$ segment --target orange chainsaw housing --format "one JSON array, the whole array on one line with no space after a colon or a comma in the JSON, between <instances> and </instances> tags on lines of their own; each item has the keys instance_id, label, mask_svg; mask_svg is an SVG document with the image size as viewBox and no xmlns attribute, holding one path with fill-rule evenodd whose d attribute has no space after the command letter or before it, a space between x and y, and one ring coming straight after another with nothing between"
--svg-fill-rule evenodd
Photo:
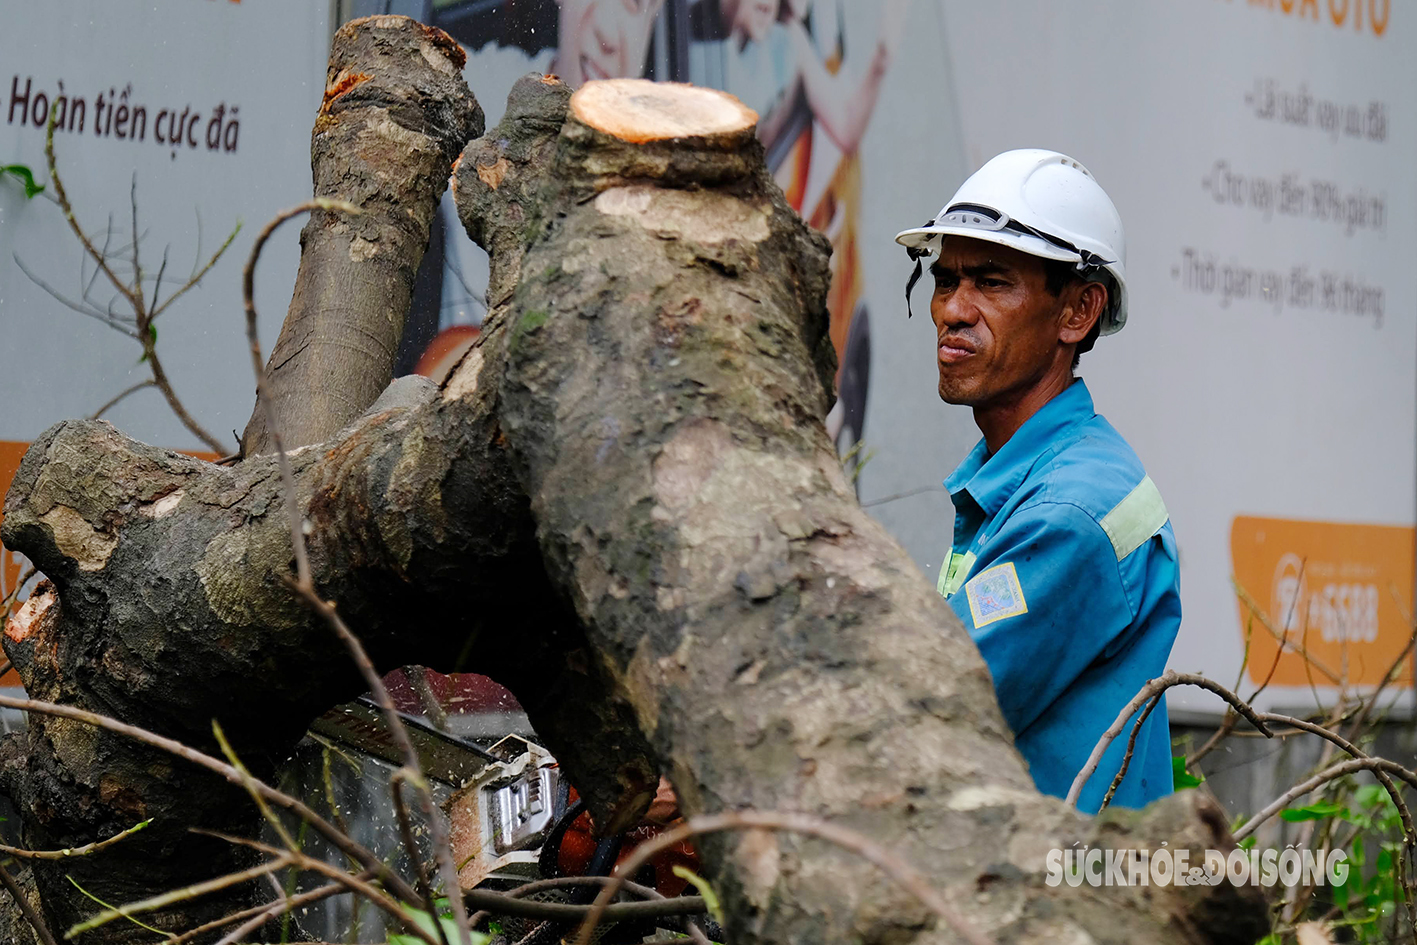
<instances>
[{"instance_id":1,"label":"orange chainsaw housing","mask_svg":"<svg viewBox=\"0 0 1417 945\"><path fill-rule=\"evenodd\" d=\"M597 846L589 814L583 812L566 829L557 852L557 865L563 876L585 875ZM662 896L673 897L681 895L690 883L673 872L674 866L681 866L698 875L700 862L697 852L689 842L683 841L662 852L650 860L648 865L654 869L654 887ZM639 824L624 833L622 846L617 858L617 865L629 858L638 846L658 836L681 821L676 821L666 825L643 819ZM572 788L571 801L578 797Z\"/></svg>"}]
</instances>

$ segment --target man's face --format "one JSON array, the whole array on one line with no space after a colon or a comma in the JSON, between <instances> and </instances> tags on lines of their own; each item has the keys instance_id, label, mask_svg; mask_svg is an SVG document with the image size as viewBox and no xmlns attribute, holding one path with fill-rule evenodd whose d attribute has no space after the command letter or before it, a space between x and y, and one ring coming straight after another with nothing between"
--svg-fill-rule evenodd
<instances>
[{"instance_id":1,"label":"man's face","mask_svg":"<svg viewBox=\"0 0 1417 945\"><path fill-rule=\"evenodd\" d=\"M1058 297L1047 291L1044 260L1011 248L969 238L947 236L939 259L930 267L936 283L930 308L937 335L938 390L942 401L980 408L1005 403L1022 396L1059 368L1070 370L1071 349L1061 346L1060 337L1078 286L1068 286Z\"/></svg>"},{"instance_id":2,"label":"man's face","mask_svg":"<svg viewBox=\"0 0 1417 945\"><path fill-rule=\"evenodd\" d=\"M558 0L560 6L557 68L561 78L569 85L578 86L591 79L637 77L641 75L655 18L662 7L664 0Z\"/></svg>"}]
</instances>

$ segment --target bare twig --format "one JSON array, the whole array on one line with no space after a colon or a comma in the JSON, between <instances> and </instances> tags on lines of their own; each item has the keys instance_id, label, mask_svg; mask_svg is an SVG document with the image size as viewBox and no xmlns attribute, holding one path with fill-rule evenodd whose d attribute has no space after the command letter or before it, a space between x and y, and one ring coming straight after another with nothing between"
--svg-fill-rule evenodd
<instances>
[{"instance_id":1,"label":"bare twig","mask_svg":"<svg viewBox=\"0 0 1417 945\"><path fill-rule=\"evenodd\" d=\"M142 312L147 311L142 285L142 271L140 263L139 246L140 242L138 220L138 208L136 194L137 175L135 170L131 178L130 197L132 232L132 266L134 278L132 286L135 298L135 311Z\"/></svg>"},{"instance_id":2,"label":"bare twig","mask_svg":"<svg viewBox=\"0 0 1417 945\"><path fill-rule=\"evenodd\" d=\"M319 873L357 894L362 896L397 920L414 935L429 945L439 945L438 940L432 937L400 903L391 898L381 890L355 875L343 872L338 868L321 860L298 853L291 854L258 841L201 830L196 832L218 837L232 843L254 849L273 856L288 855L293 865L299 870Z\"/></svg>"},{"instance_id":3,"label":"bare twig","mask_svg":"<svg viewBox=\"0 0 1417 945\"><path fill-rule=\"evenodd\" d=\"M15 586L5 598L1 607L0 605L0 616L8 612L15 602L26 584L37 574L37 568L31 566L20 577Z\"/></svg>"},{"instance_id":4,"label":"bare twig","mask_svg":"<svg viewBox=\"0 0 1417 945\"><path fill-rule=\"evenodd\" d=\"M257 917L262 917L262 923L243 927L241 935L249 934L264 923L296 908L316 902L332 896L350 891L344 884L330 883L296 895L286 897L279 901L257 905L206 923L172 938L162 945L182 945L209 932ZM367 871L358 875L358 879L369 880L373 875Z\"/></svg>"},{"instance_id":5,"label":"bare twig","mask_svg":"<svg viewBox=\"0 0 1417 945\"><path fill-rule=\"evenodd\" d=\"M428 671L426 667L416 665L404 666L404 674L418 698L424 715L433 727L444 732L448 731L448 714L439 701L437 695L433 690L427 675Z\"/></svg>"},{"instance_id":6,"label":"bare twig","mask_svg":"<svg viewBox=\"0 0 1417 945\"><path fill-rule=\"evenodd\" d=\"M197 422L187 411L176 394L156 354L155 342L150 331L143 331L139 340L143 343L148 362L154 381L176 416L191 433L199 438L214 453L220 454L225 450L223 444Z\"/></svg>"},{"instance_id":7,"label":"bare twig","mask_svg":"<svg viewBox=\"0 0 1417 945\"><path fill-rule=\"evenodd\" d=\"M135 312L142 308L135 293L111 269L105 255L96 249L78 222L60 176L57 170L54 148L54 130L58 112L57 102L52 109L47 126L45 149L47 168L60 207L68 224L88 254L114 287L132 306Z\"/></svg>"},{"instance_id":8,"label":"bare twig","mask_svg":"<svg viewBox=\"0 0 1417 945\"><path fill-rule=\"evenodd\" d=\"M526 918L561 921L580 921L590 914L592 906L528 901L509 894L479 889L464 890L460 897L467 903L490 912ZM604 918L615 921L631 919L700 914L707 910L704 898L695 896L682 896L645 902L617 903L605 911ZM353 878L332 865L303 854L291 854L294 866L301 870L318 872L341 882ZM272 855L282 855L288 852L261 842L194 827L192 833L214 837ZM438 945L433 939L429 945Z\"/></svg>"},{"instance_id":9,"label":"bare twig","mask_svg":"<svg viewBox=\"0 0 1417 945\"><path fill-rule=\"evenodd\" d=\"M278 214L258 235L243 271L243 300L258 403L264 417L268 434L277 454L297 571L294 589L343 642L385 716L391 736L403 759L408 782L415 788L429 826L430 841L459 934L460 945L472 945L463 901L456 893L460 886L451 848L448 829L421 768L418 756L389 694L362 645L331 604L319 594L312 579L293 473L279 433L275 406L271 401L257 330L257 314L254 301L254 276L261 249L277 227L287 220L311 210L320 209L356 214L362 212L351 204L325 198L318 198Z\"/></svg>"},{"instance_id":10,"label":"bare twig","mask_svg":"<svg viewBox=\"0 0 1417 945\"><path fill-rule=\"evenodd\" d=\"M4 867L0 865L0 881L16 902L23 916L35 931L44 945L58 945L44 918L35 910L14 878Z\"/></svg>"},{"instance_id":11,"label":"bare twig","mask_svg":"<svg viewBox=\"0 0 1417 945\"><path fill-rule=\"evenodd\" d=\"M1287 645L1292 645L1286 634L1279 631L1268 616L1259 606L1244 588L1237 584L1233 584L1238 597L1278 642L1281 649ZM1302 641L1294 648L1304 659L1336 685L1340 685L1343 677L1309 653Z\"/></svg>"},{"instance_id":12,"label":"bare twig","mask_svg":"<svg viewBox=\"0 0 1417 945\"><path fill-rule=\"evenodd\" d=\"M408 858L413 866L417 889L423 898L424 908L431 915L437 915L435 899L413 832L411 821L402 794L402 788L407 778L407 769L400 768L390 777L390 788L397 820ZM441 945L449 945L442 923L434 922Z\"/></svg>"},{"instance_id":13,"label":"bare twig","mask_svg":"<svg viewBox=\"0 0 1417 945\"><path fill-rule=\"evenodd\" d=\"M156 352L156 341L152 323L159 314L199 282L228 248L241 228L239 223L222 246L207 263L169 297L160 308L149 308L145 300L141 263L135 175L130 189L132 244L121 251L131 251L132 283L126 282L116 273L110 260L109 244L113 233L111 217L102 252L96 247L78 222L57 167L54 149L54 130L57 113L57 105L51 111L46 134L45 152L48 169L58 203L70 228L96 266L95 277L101 271L133 311L132 318L126 318L115 313L110 302L106 313L87 303L89 288L85 289L83 303L74 303L19 265L28 277L57 300L76 311L104 322L111 328L136 339L143 348L143 360L148 362L154 385L158 388L181 423L213 452L220 454L224 451L222 444L196 421L177 396ZM154 293L156 298L166 266L166 252ZM129 329L123 322L132 322L135 328Z\"/></svg>"},{"instance_id":14,"label":"bare twig","mask_svg":"<svg viewBox=\"0 0 1417 945\"><path fill-rule=\"evenodd\" d=\"M576 922L584 920L592 914L594 906L531 901L485 890L474 889L464 891L462 896L466 902L481 910L518 917L566 922ZM606 921L615 921L701 914L706 911L706 902L701 896L681 896L636 902L617 903L606 907L601 916Z\"/></svg>"},{"instance_id":15,"label":"bare twig","mask_svg":"<svg viewBox=\"0 0 1417 945\"><path fill-rule=\"evenodd\" d=\"M1409 808L1387 770L1380 767L1372 769L1372 773L1391 798L1403 825L1403 853L1394 860L1397 884L1402 890L1414 942L1417 943L1417 907L1408 877L1408 860L1417 841L1417 830ZM1299 719L1270 713L1264 716L1266 720L1284 723L1326 739L1355 758L1366 759L1371 757L1336 732L1322 726Z\"/></svg>"},{"instance_id":16,"label":"bare twig","mask_svg":"<svg viewBox=\"0 0 1417 945\"><path fill-rule=\"evenodd\" d=\"M1186 758L1186 767L1190 769L1214 750L1223 740L1231 735L1240 717L1231 707L1227 706L1225 715L1221 723L1202 746ZM1273 732L1274 737L1281 737L1292 733L1282 732Z\"/></svg>"},{"instance_id":17,"label":"bare twig","mask_svg":"<svg viewBox=\"0 0 1417 945\"><path fill-rule=\"evenodd\" d=\"M70 928L65 934L65 939L70 939L82 933L102 926L114 920L154 911L179 902L185 902L250 881L292 864L293 858L287 854L245 870L232 873L143 900L105 910Z\"/></svg>"},{"instance_id":18,"label":"bare twig","mask_svg":"<svg viewBox=\"0 0 1417 945\"><path fill-rule=\"evenodd\" d=\"M1397 775L1410 785L1417 786L1417 774L1394 762L1383 758L1361 757L1346 760L1333 765L1289 790L1249 820L1233 834L1235 840L1239 841L1250 835L1261 825L1298 798L1335 779L1360 770L1376 771L1380 770Z\"/></svg>"},{"instance_id":19,"label":"bare twig","mask_svg":"<svg viewBox=\"0 0 1417 945\"><path fill-rule=\"evenodd\" d=\"M147 827L151 822L151 818L139 823L108 839L72 848L44 851L29 850L0 844L0 853L20 859L56 861L85 856L107 849Z\"/></svg>"},{"instance_id":20,"label":"bare twig","mask_svg":"<svg viewBox=\"0 0 1417 945\"><path fill-rule=\"evenodd\" d=\"M1352 723L1351 734L1356 735L1361 729L1372 709L1375 705L1384 689L1396 678L1397 673L1417 642L1417 626L1415 624L1406 644L1393 660L1388 670L1372 693L1360 708Z\"/></svg>"},{"instance_id":21,"label":"bare twig","mask_svg":"<svg viewBox=\"0 0 1417 945\"><path fill-rule=\"evenodd\" d=\"M1121 712L1096 745L1088 760L1071 785L1065 802L1075 806L1083 788L1096 769L1105 751L1125 727L1128 720L1149 700L1164 693L1167 689L1180 685L1192 685L1209 690L1222 697L1259 730L1268 736L1272 734L1263 721L1248 704L1239 699L1233 692L1205 677L1193 674L1179 674L1169 670L1161 676L1148 682L1143 688Z\"/></svg>"},{"instance_id":22,"label":"bare twig","mask_svg":"<svg viewBox=\"0 0 1417 945\"><path fill-rule=\"evenodd\" d=\"M613 882L619 882L621 889L649 900L664 900L668 898L654 889L626 880L618 880L604 876L566 876L539 880L526 883L504 893L509 898L523 898L546 890L582 887L592 885L604 886ZM686 916L683 923L684 932L698 945L711 945L705 933ZM484 909L471 916L469 925L475 929L493 915L492 911Z\"/></svg>"},{"instance_id":23,"label":"bare twig","mask_svg":"<svg viewBox=\"0 0 1417 945\"><path fill-rule=\"evenodd\" d=\"M30 271L18 254L13 254L14 261L27 278L57 301L76 312L98 321L110 328L133 339L138 339L138 333L121 322L121 317L110 311L105 312L85 302L75 302L56 290L36 274Z\"/></svg>"},{"instance_id":24,"label":"bare twig","mask_svg":"<svg viewBox=\"0 0 1417 945\"><path fill-rule=\"evenodd\" d=\"M597 924L609 916L612 908L609 903L621 886L624 877L633 875L642 865L661 852L698 835L729 830L763 829L799 833L819 838L857 854L880 869L895 882L925 905L971 945L989 945L990 939L972 927L916 869L897 856L856 831L804 814L785 812L749 810L708 815L693 818L636 847L633 853L616 867L612 882L603 887L579 931L575 945L587 945Z\"/></svg>"},{"instance_id":25,"label":"bare twig","mask_svg":"<svg viewBox=\"0 0 1417 945\"><path fill-rule=\"evenodd\" d=\"M116 395L91 415L89 419L93 420L100 419L105 413L127 397L143 389L155 386L155 381L149 378L131 386Z\"/></svg>"},{"instance_id":26,"label":"bare twig","mask_svg":"<svg viewBox=\"0 0 1417 945\"><path fill-rule=\"evenodd\" d=\"M160 306L156 305L156 293L154 299L154 307L151 312L151 319L155 321L166 309L199 283L214 266L231 245L242 228L243 224L239 221L216 252L198 269L166 300ZM200 262L200 244L197 250ZM198 221L200 229L200 215Z\"/></svg>"},{"instance_id":27,"label":"bare twig","mask_svg":"<svg viewBox=\"0 0 1417 945\"><path fill-rule=\"evenodd\" d=\"M219 775L231 784L244 787L246 783L242 774L234 767L213 757L174 740L87 710L36 700L0 695L0 706L80 721L119 734L170 753ZM416 892L370 851L330 824L301 801L256 779L252 779L255 788L265 800L305 820L336 847L373 873L398 897L415 902Z\"/></svg>"},{"instance_id":28,"label":"bare twig","mask_svg":"<svg viewBox=\"0 0 1417 945\"><path fill-rule=\"evenodd\" d=\"M1287 724L1298 730L1322 737L1343 750L1354 758L1371 760L1371 756L1364 752L1341 735L1323 726L1297 718L1273 713L1266 713L1261 716L1265 721ZM1409 810L1399 790L1392 780L1390 772L1385 768L1372 769L1374 776L1387 791L1394 802L1404 826L1405 836L1409 843L1417 839L1417 830ZM1417 785L1417 780L1408 782Z\"/></svg>"},{"instance_id":29,"label":"bare twig","mask_svg":"<svg viewBox=\"0 0 1417 945\"><path fill-rule=\"evenodd\" d=\"M1220 725L1201 747L1186 758L1186 768L1190 768L1209 754L1226 738L1232 734L1240 717L1233 707L1227 704L1224 716ZM1232 690L1238 693L1248 665L1252 642L1255 613L1252 609L1249 618L1246 622L1244 635L1245 645ZM1251 693L1250 702L1264 689L1262 684ZM1259 737L1269 737L1257 732L1241 734ZM1289 732L1275 732L1274 737L1284 737ZM1232 584L1239 590L1238 582L1232 575ZM1277 651L1276 666L1278 654L1282 654L1282 647Z\"/></svg>"},{"instance_id":30,"label":"bare twig","mask_svg":"<svg viewBox=\"0 0 1417 945\"><path fill-rule=\"evenodd\" d=\"M257 788L256 779L243 764L227 738L218 720L214 718L211 723L211 728L220 748L230 764L240 774L243 786L247 791L262 816L272 828L291 854L301 854L301 848L280 820L265 802Z\"/></svg>"},{"instance_id":31,"label":"bare twig","mask_svg":"<svg viewBox=\"0 0 1417 945\"><path fill-rule=\"evenodd\" d=\"M158 301L168 263L170 247L165 246L160 266L156 278L154 279L153 296L150 305L154 320L161 311Z\"/></svg>"},{"instance_id":32,"label":"bare twig","mask_svg":"<svg viewBox=\"0 0 1417 945\"><path fill-rule=\"evenodd\" d=\"M87 299L93 289L94 284L101 272L97 266L89 276L85 277L84 272L86 265L86 255L81 252L80 257L80 282L84 284L83 290L80 297ZM111 212L108 218L103 246L101 251L105 259L109 257L113 231L113 223Z\"/></svg>"},{"instance_id":33,"label":"bare twig","mask_svg":"<svg viewBox=\"0 0 1417 945\"><path fill-rule=\"evenodd\" d=\"M1127 772L1134 752L1139 733L1146 720L1164 696L1158 694L1150 700L1133 725L1122 762L1099 807L1099 813L1108 807Z\"/></svg>"},{"instance_id":34,"label":"bare twig","mask_svg":"<svg viewBox=\"0 0 1417 945\"><path fill-rule=\"evenodd\" d=\"M277 451L287 513L291 526L291 537L296 563L297 581L302 585L310 582L310 569L301 527L302 522L292 473L276 420L275 404L271 404L258 334L256 310L254 300L254 278L256 265L265 243L279 226L288 220L314 209L337 209L357 213L359 209L341 202L318 198L281 212L264 227L257 236L243 271L243 296L247 335L256 381L257 403L269 428L271 441Z\"/></svg>"},{"instance_id":35,"label":"bare twig","mask_svg":"<svg viewBox=\"0 0 1417 945\"><path fill-rule=\"evenodd\" d=\"M549 890L590 886L602 886L618 881L606 876L564 876L541 879L529 882L502 893L505 897L518 899ZM666 898L655 889L626 880L619 880L620 889L648 899L661 899ZM470 922L474 928L491 917L493 913L487 909L473 914L470 918Z\"/></svg>"}]
</instances>

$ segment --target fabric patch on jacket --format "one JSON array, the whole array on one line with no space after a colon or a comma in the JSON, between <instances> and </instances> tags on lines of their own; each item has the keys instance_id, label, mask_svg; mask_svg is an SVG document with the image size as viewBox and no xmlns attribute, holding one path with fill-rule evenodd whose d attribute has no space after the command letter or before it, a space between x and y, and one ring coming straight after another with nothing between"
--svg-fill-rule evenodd
<instances>
[{"instance_id":1,"label":"fabric patch on jacket","mask_svg":"<svg viewBox=\"0 0 1417 945\"><path fill-rule=\"evenodd\" d=\"M999 620L1027 613L1028 607L1014 565L1008 561L980 572L964 585L975 627L979 628Z\"/></svg>"}]
</instances>

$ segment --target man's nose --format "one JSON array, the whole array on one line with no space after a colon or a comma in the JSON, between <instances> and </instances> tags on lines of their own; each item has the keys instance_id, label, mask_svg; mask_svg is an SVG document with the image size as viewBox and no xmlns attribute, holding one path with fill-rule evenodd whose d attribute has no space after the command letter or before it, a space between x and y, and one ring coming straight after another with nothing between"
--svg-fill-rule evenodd
<instances>
[{"instance_id":1,"label":"man's nose","mask_svg":"<svg viewBox=\"0 0 1417 945\"><path fill-rule=\"evenodd\" d=\"M962 283L949 293L936 293L937 308L940 321L946 325L971 325L977 322L980 316L977 296L972 287Z\"/></svg>"}]
</instances>

